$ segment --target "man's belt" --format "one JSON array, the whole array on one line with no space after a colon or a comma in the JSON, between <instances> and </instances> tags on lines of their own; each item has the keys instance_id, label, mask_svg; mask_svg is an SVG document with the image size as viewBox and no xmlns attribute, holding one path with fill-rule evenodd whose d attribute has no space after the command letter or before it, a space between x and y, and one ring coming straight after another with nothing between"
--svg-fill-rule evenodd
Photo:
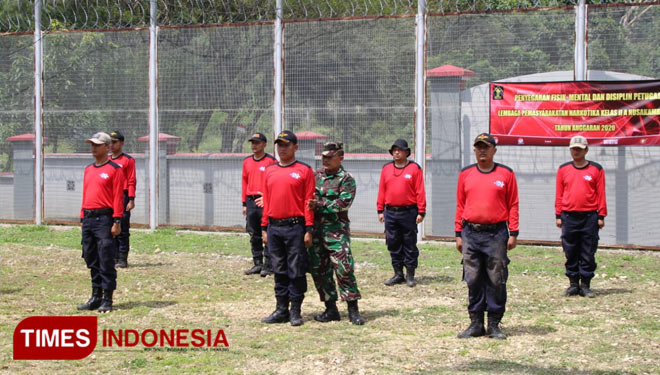
<instances>
[{"instance_id":1,"label":"man's belt","mask_svg":"<svg viewBox=\"0 0 660 375\"><path fill-rule=\"evenodd\" d=\"M469 228L473 231L478 232L493 232L500 228L501 227L506 225L505 221L500 222L491 224L481 224L473 223L465 221L463 225Z\"/></svg>"},{"instance_id":2,"label":"man's belt","mask_svg":"<svg viewBox=\"0 0 660 375\"><path fill-rule=\"evenodd\" d=\"M261 197L261 195L247 195L246 198L250 199L255 200Z\"/></svg>"},{"instance_id":3,"label":"man's belt","mask_svg":"<svg viewBox=\"0 0 660 375\"><path fill-rule=\"evenodd\" d=\"M569 216L576 218L584 218L588 216L596 214L598 212L595 210L591 211L562 211L565 213Z\"/></svg>"},{"instance_id":4,"label":"man's belt","mask_svg":"<svg viewBox=\"0 0 660 375\"><path fill-rule=\"evenodd\" d=\"M300 223L304 224L305 222L305 218L301 216L302 217L293 217L281 219L278 219L270 218L270 216L268 221L269 225L278 226L292 226Z\"/></svg>"},{"instance_id":5,"label":"man's belt","mask_svg":"<svg viewBox=\"0 0 660 375\"><path fill-rule=\"evenodd\" d=\"M84 218L85 217L93 217L108 216L112 216L113 212L113 208L103 208L101 209L83 209Z\"/></svg>"},{"instance_id":6,"label":"man's belt","mask_svg":"<svg viewBox=\"0 0 660 375\"><path fill-rule=\"evenodd\" d=\"M395 206L385 205L386 210L393 211L407 211L415 209L417 209L417 205L415 204L416 205L400 206Z\"/></svg>"}]
</instances>

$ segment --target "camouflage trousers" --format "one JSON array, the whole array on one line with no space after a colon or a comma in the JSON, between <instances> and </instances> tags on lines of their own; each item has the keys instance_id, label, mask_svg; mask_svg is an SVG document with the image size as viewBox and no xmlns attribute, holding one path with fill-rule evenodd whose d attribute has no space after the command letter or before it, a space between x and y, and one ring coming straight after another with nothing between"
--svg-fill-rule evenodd
<instances>
[{"instance_id":1,"label":"camouflage trousers","mask_svg":"<svg viewBox=\"0 0 660 375\"><path fill-rule=\"evenodd\" d=\"M361 298L354 273L354 262L350 248L350 232L348 226L338 225L315 227L312 246L308 249L310 264L310 272L321 301L337 301L338 297L333 272L336 276L342 301L353 301Z\"/></svg>"}]
</instances>

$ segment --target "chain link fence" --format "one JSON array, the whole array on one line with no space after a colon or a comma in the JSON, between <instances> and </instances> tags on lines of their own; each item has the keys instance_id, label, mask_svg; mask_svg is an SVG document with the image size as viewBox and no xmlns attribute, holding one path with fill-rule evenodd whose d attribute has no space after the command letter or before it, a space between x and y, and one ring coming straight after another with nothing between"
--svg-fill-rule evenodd
<instances>
[{"instance_id":1,"label":"chain link fence","mask_svg":"<svg viewBox=\"0 0 660 375\"><path fill-rule=\"evenodd\" d=\"M158 224L212 228L243 228L240 200L240 164L250 151L246 138L257 130L269 137L268 153L273 153L275 1L158 0L158 180ZM391 159L387 151L396 137L415 142L415 17L418 2L403 0L283 0L283 127L298 132L302 144L298 158L318 168L320 144L328 140L342 140L346 146L345 166L356 178L359 190L350 216L356 232L383 233L374 210L381 166ZM119 130L126 135L125 151L136 158L138 186L133 223L149 224L149 97L149 2L116 0L44 0L42 13L44 78L44 219L48 222L75 222L79 211L83 168L92 161L84 140L97 130ZM551 81L574 80L575 1L451 1L428 2L426 10L426 156L424 164L429 208L424 227L426 236L452 236L456 180L459 169L474 162L471 143L475 135L488 129L488 83L492 81ZM0 89L0 220L34 220L34 22L34 2L25 0L6 0L0 6ZM660 3L609 4L609 2L588 2L588 79L597 80L657 79L660 75ZM660 184L660 150L652 147L594 147L588 156L606 167L610 216L600 238L603 243L660 246L660 238L653 225L660 216L660 204L651 199ZM555 168L571 158L565 148L501 146L495 159L514 168L519 178L521 208L521 239L543 241L560 239L553 218ZM447 65L461 70L459 76L444 73Z\"/></svg>"}]
</instances>

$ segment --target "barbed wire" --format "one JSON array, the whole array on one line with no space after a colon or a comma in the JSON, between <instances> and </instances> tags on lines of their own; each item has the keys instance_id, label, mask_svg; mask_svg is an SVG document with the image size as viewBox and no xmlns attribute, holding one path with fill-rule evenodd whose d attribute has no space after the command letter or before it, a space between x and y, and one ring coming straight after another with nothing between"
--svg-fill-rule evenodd
<instances>
[{"instance_id":1,"label":"barbed wire","mask_svg":"<svg viewBox=\"0 0 660 375\"><path fill-rule=\"evenodd\" d=\"M42 31L135 28L149 26L150 0L42 0ZM157 22L161 26L219 24L273 21L276 17L275 0L157 0L158 10ZM417 14L417 0L282 0L284 20L405 15ZM453 12L539 8L576 5L579 0L427 0L426 12L430 14ZM0 33L29 32L34 30L34 0L1 0L0 5ZM588 0L587 4L632 3L644 3L650 0Z\"/></svg>"}]
</instances>

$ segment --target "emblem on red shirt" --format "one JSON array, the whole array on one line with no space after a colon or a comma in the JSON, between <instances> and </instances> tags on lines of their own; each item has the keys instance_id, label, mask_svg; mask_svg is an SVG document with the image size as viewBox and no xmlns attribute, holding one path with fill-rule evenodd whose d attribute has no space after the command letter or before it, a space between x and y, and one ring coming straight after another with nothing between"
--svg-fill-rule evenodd
<instances>
[{"instance_id":1,"label":"emblem on red shirt","mask_svg":"<svg viewBox=\"0 0 660 375\"><path fill-rule=\"evenodd\" d=\"M105 179L109 178L109 175L106 173L101 173L100 176L101 178Z\"/></svg>"},{"instance_id":2,"label":"emblem on red shirt","mask_svg":"<svg viewBox=\"0 0 660 375\"><path fill-rule=\"evenodd\" d=\"M592 179L593 178L589 175L584 175L583 178L587 181L591 181Z\"/></svg>"},{"instance_id":3,"label":"emblem on red shirt","mask_svg":"<svg viewBox=\"0 0 660 375\"><path fill-rule=\"evenodd\" d=\"M298 173L294 172L290 174L291 177L295 179L299 179L301 177Z\"/></svg>"},{"instance_id":4,"label":"emblem on red shirt","mask_svg":"<svg viewBox=\"0 0 660 375\"><path fill-rule=\"evenodd\" d=\"M413 177L409 174L406 174L405 173L404 178L408 179L410 179Z\"/></svg>"},{"instance_id":5,"label":"emblem on red shirt","mask_svg":"<svg viewBox=\"0 0 660 375\"><path fill-rule=\"evenodd\" d=\"M498 180L494 182L495 185L501 188L504 187L505 184L503 184L505 183L499 180Z\"/></svg>"},{"instance_id":6,"label":"emblem on red shirt","mask_svg":"<svg viewBox=\"0 0 660 375\"><path fill-rule=\"evenodd\" d=\"M263 166L262 166L258 169L261 171L265 171L265 167Z\"/></svg>"}]
</instances>

